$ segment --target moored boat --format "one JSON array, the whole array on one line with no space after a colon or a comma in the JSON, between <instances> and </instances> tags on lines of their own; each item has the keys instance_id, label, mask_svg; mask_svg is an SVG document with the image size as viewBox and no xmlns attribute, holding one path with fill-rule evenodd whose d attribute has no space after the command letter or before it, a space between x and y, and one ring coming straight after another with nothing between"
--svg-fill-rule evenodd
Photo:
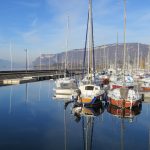
<instances>
[{"instance_id":1,"label":"moored boat","mask_svg":"<svg viewBox=\"0 0 150 150\"><path fill-rule=\"evenodd\" d=\"M127 67L126 60L126 0L124 0L124 52L123 67L123 71L122 80L120 80L119 88L111 88L113 89L109 91L108 95L110 104L120 108L132 108L140 105L143 99L142 100L142 95L139 94L138 89L134 89L134 81L132 77L128 74L126 76L126 71L129 71ZM114 85L117 86L119 85Z\"/></svg>"},{"instance_id":2,"label":"moored boat","mask_svg":"<svg viewBox=\"0 0 150 150\"><path fill-rule=\"evenodd\" d=\"M86 78L86 82L78 87L80 92L78 92L77 101L87 107L94 107L102 104L101 98L105 93L106 92L99 87L101 86L97 86L96 83L95 66L95 58L94 47L93 32L93 28L92 11L92 0L89 0L88 14L87 29L86 38L84 54L83 65L83 77L81 78L85 79L84 77L85 63L87 60L88 68L88 72ZM88 55L86 58L86 52L88 49Z\"/></svg>"},{"instance_id":3,"label":"moored boat","mask_svg":"<svg viewBox=\"0 0 150 150\"><path fill-rule=\"evenodd\" d=\"M75 91L77 88L77 83L76 79L71 78L67 77L68 69L67 71L68 62L67 64L68 59L67 61L68 55L67 57L68 43L69 25L69 17L68 15L67 30L68 32L66 42L66 46L65 61L65 67L64 78L59 78L61 79L56 80L55 85L56 83L56 88L54 89L55 93L55 95L53 96L58 97L71 97L71 96Z\"/></svg>"},{"instance_id":4,"label":"moored boat","mask_svg":"<svg viewBox=\"0 0 150 150\"><path fill-rule=\"evenodd\" d=\"M92 84L86 84L88 85L83 85L79 87L80 91L81 91L81 95L79 95L78 100L78 102L82 103L84 106L88 106L90 107L97 106L103 103L101 102L103 98L105 91L100 89L100 87Z\"/></svg>"},{"instance_id":5,"label":"moored boat","mask_svg":"<svg viewBox=\"0 0 150 150\"><path fill-rule=\"evenodd\" d=\"M139 94L137 90L136 92L133 88L127 88L121 87L123 88L114 89L108 93L109 101L110 104L120 108L130 108L135 107L140 105L142 101L142 95Z\"/></svg>"},{"instance_id":6,"label":"moored boat","mask_svg":"<svg viewBox=\"0 0 150 150\"><path fill-rule=\"evenodd\" d=\"M62 79L58 79L56 82L56 88L54 89L55 93L55 96L64 95L68 96L67 95L69 96L67 97L71 97L71 95L76 91L77 87L77 83L75 79L64 78Z\"/></svg>"},{"instance_id":7,"label":"moored boat","mask_svg":"<svg viewBox=\"0 0 150 150\"><path fill-rule=\"evenodd\" d=\"M135 83L133 79L130 75L125 75L125 76L118 78L116 76L116 82L114 79L114 81L110 83L110 89L114 89L124 87L134 87L135 85Z\"/></svg>"},{"instance_id":8,"label":"moored boat","mask_svg":"<svg viewBox=\"0 0 150 150\"><path fill-rule=\"evenodd\" d=\"M144 82L141 86L141 91L144 92L150 92L150 82Z\"/></svg>"}]
</instances>

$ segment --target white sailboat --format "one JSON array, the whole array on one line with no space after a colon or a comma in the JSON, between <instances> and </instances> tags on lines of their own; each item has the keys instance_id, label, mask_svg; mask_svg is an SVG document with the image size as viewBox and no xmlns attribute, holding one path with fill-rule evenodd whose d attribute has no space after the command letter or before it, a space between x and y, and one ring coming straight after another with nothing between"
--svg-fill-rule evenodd
<instances>
[{"instance_id":1,"label":"white sailboat","mask_svg":"<svg viewBox=\"0 0 150 150\"><path fill-rule=\"evenodd\" d=\"M110 103L111 104L120 108L130 108L135 107L140 105L142 100L142 96L139 94L138 89L136 90L132 87L134 86L126 86L125 76L126 62L126 0L124 0L124 60L123 73L124 71L123 77L123 81L122 79L120 88L118 87L109 91L108 95Z\"/></svg>"},{"instance_id":2,"label":"white sailboat","mask_svg":"<svg viewBox=\"0 0 150 150\"><path fill-rule=\"evenodd\" d=\"M87 60L88 64L88 73L86 77L87 79L85 83L84 84L80 84L79 89L80 91L78 97L78 102L82 103L85 106L89 107L93 107L101 104L101 100L105 92L103 91L105 90L100 89L100 86L97 86L95 83L95 63L94 48L93 31L93 27L92 10L92 0L89 0L88 11L88 16L87 31L86 36L85 49L85 53L86 55L86 47L88 47L88 56ZM84 54L84 59L85 59L87 59L86 58ZM83 69L83 70L85 69L84 66ZM85 60L84 60L84 64L85 62Z\"/></svg>"},{"instance_id":3,"label":"white sailboat","mask_svg":"<svg viewBox=\"0 0 150 150\"><path fill-rule=\"evenodd\" d=\"M65 67L64 78L60 78L55 81L56 88L54 89L55 93L54 97L55 96L57 98L66 98L70 99L72 95L75 91L77 88L77 83L75 79L67 77L66 73L67 69L67 56L68 44L69 28L69 17L68 15L68 19L67 28L68 32L66 40L66 46L65 61Z\"/></svg>"}]
</instances>

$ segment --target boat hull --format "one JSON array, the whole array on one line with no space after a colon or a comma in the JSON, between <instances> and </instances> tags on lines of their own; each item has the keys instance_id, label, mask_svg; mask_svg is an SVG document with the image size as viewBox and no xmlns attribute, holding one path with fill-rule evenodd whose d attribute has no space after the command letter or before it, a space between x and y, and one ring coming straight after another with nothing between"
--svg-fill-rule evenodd
<instances>
[{"instance_id":1,"label":"boat hull","mask_svg":"<svg viewBox=\"0 0 150 150\"><path fill-rule=\"evenodd\" d=\"M132 83L127 83L123 84L123 82L121 83L111 83L110 86L111 89L124 88L134 87L136 85Z\"/></svg>"},{"instance_id":2,"label":"boat hull","mask_svg":"<svg viewBox=\"0 0 150 150\"><path fill-rule=\"evenodd\" d=\"M75 89L61 89L57 88L59 89L55 89L55 94L66 95L72 95L75 91Z\"/></svg>"},{"instance_id":3,"label":"boat hull","mask_svg":"<svg viewBox=\"0 0 150 150\"><path fill-rule=\"evenodd\" d=\"M97 96L93 98L88 97L84 97L82 98L81 96L80 101L84 106L89 107L97 107L102 105L102 99L103 95L99 95L101 96Z\"/></svg>"},{"instance_id":4,"label":"boat hull","mask_svg":"<svg viewBox=\"0 0 150 150\"><path fill-rule=\"evenodd\" d=\"M118 85L112 85L112 89L120 88L124 86Z\"/></svg>"},{"instance_id":5,"label":"boat hull","mask_svg":"<svg viewBox=\"0 0 150 150\"><path fill-rule=\"evenodd\" d=\"M146 92L150 92L150 87L141 87L141 91Z\"/></svg>"}]
</instances>

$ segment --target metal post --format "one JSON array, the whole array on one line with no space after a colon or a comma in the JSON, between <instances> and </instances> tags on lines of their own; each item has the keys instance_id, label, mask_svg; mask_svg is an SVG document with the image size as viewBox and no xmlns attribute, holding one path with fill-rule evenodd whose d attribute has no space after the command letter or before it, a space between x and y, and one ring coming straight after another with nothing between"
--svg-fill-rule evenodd
<instances>
[{"instance_id":1,"label":"metal post","mask_svg":"<svg viewBox=\"0 0 150 150\"><path fill-rule=\"evenodd\" d=\"M50 66L50 55L49 58L49 71L51 67Z\"/></svg>"},{"instance_id":2,"label":"metal post","mask_svg":"<svg viewBox=\"0 0 150 150\"><path fill-rule=\"evenodd\" d=\"M28 50L26 49L25 48L26 56L26 73L28 69L28 59L27 56L28 58L27 54Z\"/></svg>"},{"instance_id":3,"label":"metal post","mask_svg":"<svg viewBox=\"0 0 150 150\"><path fill-rule=\"evenodd\" d=\"M10 64L11 62L10 66L11 72L12 70L12 42L10 42Z\"/></svg>"},{"instance_id":4,"label":"metal post","mask_svg":"<svg viewBox=\"0 0 150 150\"><path fill-rule=\"evenodd\" d=\"M41 51L40 53L40 71L41 69Z\"/></svg>"}]
</instances>

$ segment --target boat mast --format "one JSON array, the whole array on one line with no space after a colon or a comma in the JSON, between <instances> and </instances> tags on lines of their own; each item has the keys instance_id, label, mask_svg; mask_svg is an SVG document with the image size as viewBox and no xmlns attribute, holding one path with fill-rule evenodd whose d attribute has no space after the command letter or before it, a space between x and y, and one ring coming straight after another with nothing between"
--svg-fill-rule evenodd
<instances>
[{"instance_id":1,"label":"boat mast","mask_svg":"<svg viewBox=\"0 0 150 150\"><path fill-rule=\"evenodd\" d=\"M94 47L93 32L93 25L92 10L92 0L89 0L89 9L88 7L89 11L88 9L89 14L88 12L89 17L88 28L88 37L89 41L88 39L89 51L89 73L90 83L92 83L92 70L94 74L95 72L95 64L94 51ZM93 63L92 61L93 59Z\"/></svg>"},{"instance_id":2,"label":"boat mast","mask_svg":"<svg viewBox=\"0 0 150 150\"><path fill-rule=\"evenodd\" d=\"M150 71L150 47L149 45L148 57L148 74Z\"/></svg>"},{"instance_id":3,"label":"boat mast","mask_svg":"<svg viewBox=\"0 0 150 150\"><path fill-rule=\"evenodd\" d=\"M40 71L41 69L41 50L40 53L40 65L39 63L40 67Z\"/></svg>"},{"instance_id":4,"label":"boat mast","mask_svg":"<svg viewBox=\"0 0 150 150\"><path fill-rule=\"evenodd\" d=\"M137 63L137 72L139 69L139 42L138 44L138 50Z\"/></svg>"},{"instance_id":5,"label":"boat mast","mask_svg":"<svg viewBox=\"0 0 150 150\"><path fill-rule=\"evenodd\" d=\"M107 64L106 57L106 46L104 44L104 67L106 72L106 62Z\"/></svg>"},{"instance_id":6,"label":"boat mast","mask_svg":"<svg viewBox=\"0 0 150 150\"><path fill-rule=\"evenodd\" d=\"M68 55L67 57L68 45L69 31L69 15L68 17L67 20L68 18L67 23L67 30L66 43L66 47L65 60L65 72L64 77L66 77L66 73L68 65L67 67L67 65L68 61L67 63L68 60L67 59Z\"/></svg>"},{"instance_id":7,"label":"boat mast","mask_svg":"<svg viewBox=\"0 0 150 150\"><path fill-rule=\"evenodd\" d=\"M115 69L117 72L117 59L118 47L118 31L117 34L117 41L116 45L115 58Z\"/></svg>"},{"instance_id":8,"label":"boat mast","mask_svg":"<svg viewBox=\"0 0 150 150\"><path fill-rule=\"evenodd\" d=\"M126 62L126 0L124 0L124 58L123 71L123 72L125 76ZM124 80L125 80L125 79L124 78Z\"/></svg>"}]
</instances>

